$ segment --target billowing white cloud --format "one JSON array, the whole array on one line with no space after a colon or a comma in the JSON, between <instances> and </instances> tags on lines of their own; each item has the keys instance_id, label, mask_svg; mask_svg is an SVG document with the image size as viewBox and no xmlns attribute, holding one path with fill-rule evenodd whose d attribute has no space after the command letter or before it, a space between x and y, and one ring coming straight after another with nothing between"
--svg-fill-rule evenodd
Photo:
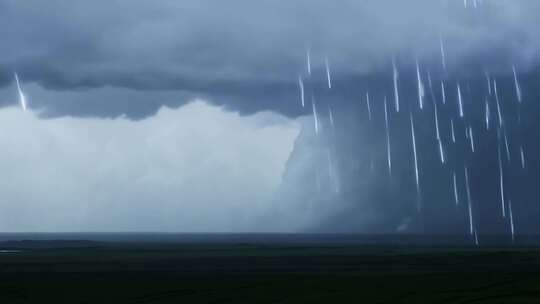
<instances>
[{"instance_id":1,"label":"billowing white cloud","mask_svg":"<svg viewBox=\"0 0 540 304\"><path fill-rule=\"evenodd\" d=\"M257 225L258 219L271 209L271 197L280 184L285 166L301 127L299 122L266 111L252 116L241 116L198 100L179 109L162 108L156 115L144 120L79 118L40 119L32 113L22 111L17 108L7 108L0 110L0 211L0 230L9 231L245 231L266 229Z\"/></svg>"}]
</instances>

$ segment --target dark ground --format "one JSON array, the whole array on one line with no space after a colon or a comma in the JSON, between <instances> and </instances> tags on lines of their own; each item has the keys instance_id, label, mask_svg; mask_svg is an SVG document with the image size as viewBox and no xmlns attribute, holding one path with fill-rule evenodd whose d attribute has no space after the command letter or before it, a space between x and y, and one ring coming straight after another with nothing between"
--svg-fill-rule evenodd
<instances>
[{"instance_id":1,"label":"dark ground","mask_svg":"<svg viewBox=\"0 0 540 304\"><path fill-rule=\"evenodd\" d=\"M440 247L401 247L354 245L341 246L258 244L189 244L129 242L43 241L13 242L0 242L0 249L22 250L15 253L0 253L0 303L266 303L540 303L540 249Z\"/></svg>"}]
</instances>

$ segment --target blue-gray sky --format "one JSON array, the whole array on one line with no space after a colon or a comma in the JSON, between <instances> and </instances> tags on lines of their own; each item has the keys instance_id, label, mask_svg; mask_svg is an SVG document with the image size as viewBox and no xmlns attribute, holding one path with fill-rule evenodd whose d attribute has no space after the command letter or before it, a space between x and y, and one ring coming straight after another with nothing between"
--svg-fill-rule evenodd
<instances>
[{"instance_id":1,"label":"blue-gray sky","mask_svg":"<svg viewBox=\"0 0 540 304\"><path fill-rule=\"evenodd\" d=\"M0 51L0 85L8 85L12 80L12 71L17 69L25 82L35 82L50 90L77 91L81 96L70 97L70 103L58 97L55 102L34 100L33 107L45 107L51 115L82 115L109 116L124 113L136 118L152 115L162 103L177 106L194 96L204 96L219 104L225 104L237 110L250 113L263 109L270 109L296 115L300 112L294 107L291 92L296 90L296 77L305 70L305 55L307 47L312 50L314 70L323 68L323 56L328 56L333 72L344 77L354 74L380 73L383 66L388 65L390 56L402 56L405 66L415 57L431 62L439 59L439 37L443 37L447 48L449 66L456 69L474 59L504 65L501 59L517 61L525 68L536 60L539 43L536 33L538 4L534 1L485 1L482 10L463 9L463 1L355 1L345 0L334 2L301 0L289 2L236 0L227 2L207 0L199 1L162 1L158 4L148 1L108 1L88 3L80 1L21 1L3 0L0 17L3 46ZM99 100L90 101L94 88L104 88L108 91L118 91L125 88L144 92L139 98L121 90L126 99L136 99L136 103L119 105ZM157 101L148 91L160 94L166 90L175 91L176 101Z\"/></svg>"},{"instance_id":2,"label":"blue-gray sky","mask_svg":"<svg viewBox=\"0 0 540 304\"><path fill-rule=\"evenodd\" d=\"M540 209L531 205L536 197L530 181L538 176L538 148L533 139L538 129L535 83L538 79L540 4L533 0L468 1L467 8L462 0L366 1L251 1L245 0L223 1L202 0L174 1L28 1L0 0L0 112L4 151L0 154L6 183L2 229L21 230L320 231L389 232L399 230L466 233L467 225L463 176L464 165L471 167L477 231L499 233L508 231L507 220L497 216L497 131L481 133L486 86L485 73L499 81L512 157L504 164L509 185L505 202L513 201L522 220L519 227L527 233L537 232ZM428 91L425 111L417 110L415 61L419 61L427 90L429 73L434 83L435 102L440 103L441 123L448 162L440 166L433 138L433 98ZM385 95L393 106L392 58L398 67L402 110L398 113L391 107L390 121L395 172L389 177L384 166L386 155L382 102ZM411 110L417 119L425 214L416 213L408 114ZM458 131L470 125L477 132L478 152L468 153L466 142L449 143L449 119L455 120ZM19 73L31 112L20 114L13 73ZM455 211L448 188L449 176L456 171L463 205ZM456 84L462 85L468 114L465 120L456 119ZM317 135L312 131L311 96L319 106L322 133ZM517 109L512 70L515 64L524 96L523 106ZM298 76L304 78L308 107L300 107ZM366 116L365 93L372 92L373 121ZM441 104L440 80L448 85L448 105ZM326 90L325 61L327 57L334 85ZM520 171L520 147L525 147L528 168ZM223 133L216 138L211 125L222 123ZM330 129L328 107L335 113L336 125ZM307 75L306 54L311 54L312 74ZM441 41L445 48L446 70L441 64ZM177 162L189 164L189 168L175 166ZM331 163L330 173L321 173ZM98 170L100 162L107 170Z\"/></svg>"}]
</instances>

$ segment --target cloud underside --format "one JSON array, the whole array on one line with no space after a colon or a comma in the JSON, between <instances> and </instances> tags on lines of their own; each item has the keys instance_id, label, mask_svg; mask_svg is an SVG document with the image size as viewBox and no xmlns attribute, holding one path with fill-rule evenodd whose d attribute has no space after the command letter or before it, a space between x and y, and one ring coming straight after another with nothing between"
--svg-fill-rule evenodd
<instances>
[{"instance_id":1,"label":"cloud underside","mask_svg":"<svg viewBox=\"0 0 540 304\"><path fill-rule=\"evenodd\" d=\"M464 8L462 1L441 0L389 1L358 1L346 0L335 2L303 0L283 2L238 0L223 2L207 0L162 1L158 4L146 1L105 1L88 3L54 0L43 3L39 1L12 1L2 1L0 12L0 34L4 39L0 54L0 87L11 83L13 70L17 70L24 82L35 82L48 89L72 91L93 88L125 88L137 91L173 91L183 98L172 101L164 100L151 107L139 107L131 112L124 107L121 112L116 104L125 100L104 104L96 98L75 109L64 103L33 104L49 108L50 115L105 116L118 112L137 118L153 115L161 105L177 106L197 97L225 105L243 113L252 113L263 110L273 110L289 115L302 114L290 104L297 96L296 80L299 75L306 75L306 50L311 50L313 81L324 83L324 58L328 57L334 78L338 79L358 74L391 73L388 67L393 56L401 67L411 66L416 58L434 70L441 70L440 39L445 44L448 70L464 67L517 63L521 70L535 66L540 43L536 30L540 25L540 4L536 1L483 1L479 8ZM0 103L13 103L2 96Z\"/></svg>"}]
</instances>

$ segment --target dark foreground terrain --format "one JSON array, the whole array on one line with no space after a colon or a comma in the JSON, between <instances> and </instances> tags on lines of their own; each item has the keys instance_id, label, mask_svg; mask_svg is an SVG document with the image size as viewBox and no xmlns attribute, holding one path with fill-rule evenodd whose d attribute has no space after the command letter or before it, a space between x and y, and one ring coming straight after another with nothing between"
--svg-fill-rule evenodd
<instances>
[{"instance_id":1,"label":"dark foreground terrain","mask_svg":"<svg viewBox=\"0 0 540 304\"><path fill-rule=\"evenodd\" d=\"M400 247L365 245L349 245L233 244L189 243L74 241L8 241L0 242L0 303L267 303L540 303L540 249L494 248L468 249L464 247Z\"/></svg>"}]
</instances>

